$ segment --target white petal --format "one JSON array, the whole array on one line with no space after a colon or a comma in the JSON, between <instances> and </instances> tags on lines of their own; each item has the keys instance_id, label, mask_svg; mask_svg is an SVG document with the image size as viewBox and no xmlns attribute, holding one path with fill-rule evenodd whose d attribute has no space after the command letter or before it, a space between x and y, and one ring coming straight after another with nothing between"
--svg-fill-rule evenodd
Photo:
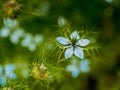
<instances>
[{"instance_id":1,"label":"white petal","mask_svg":"<svg viewBox=\"0 0 120 90\"><path fill-rule=\"evenodd\" d=\"M37 34L39 35L35 35L33 39L34 39L35 44L39 44L38 45L44 41L44 39L43 35Z\"/></svg>"},{"instance_id":2,"label":"white petal","mask_svg":"<svg viewBox=\"0 0 120 90\"><path fill-rule=\"evenodd\" d=\"M28 47L32 42L33 36L31 34L27 33L24 38L21 42L21 45L24 47Z\"/></svg>"},{"instance_id":3,"label":"white petal","mask_svg":"<svg viewBox=\"0 0 120 90\"><path fill-rule=\"evenodd\" d=\"M35 43L31 43L28 45L28 49L33 52L34 51L36 50L36 46Z\"/></svg>"},{"instance_id":4,"label":"white petal","mask_svg":"<svg viewBox=\"0 0 120 90\"><path fill-rule=\"evenodd\" d=\"M65 59L66 59L70 58L73 54L73 48L72 47L67 49L66 48L65 55Z\"/></svg>"},{"instance_id":5,"label":"white petal","mask_svg":"<svg viewBox=\"0 0 120 90\"><path fill-rule=\"evenodd\" d=\"M76 56L82 59L84 58L84 54L82 48L76 47L74 51L75 56Z\"/></svg>"},{"instance_id":6,"label":"white petal","mask_svg":"<svg viewBox=\"0 0 120 90\"><path fill-rule=\"evenodd\" d=\"M89 72L90 71L89 62L88 60L81 60L80 65L80 71L83 72Z\"/></svg>"},{"instance_id":7,"label":"white petal","mask_svg":"<svg viewBox=\"0 0 120 90\"><path fill-rule=\"evenodd\" d=\"M73 65L68 65L66 68L67 71L71 72L72 76L75 78L79 76L80 72L79 68L77 66Z\"/></svg>"},{"instance_id":8,"label":"white petal","mask_svg":"<svg viewBox=\"0 0 120 90\"><path fill-rule=\"evenodd\" d=\"M80 37L77 32L78 31L76 31L72 32L72 34L70 36L71 39L79 39Z\"/></svg>"},{"instance_id":9,"label":"white petal","mask_svg":"<svg viewBox=\"0 0 120 90\"><path fill-rule=\"evenodd\" d=\"M73 71L73 69L72 65L69 65L66 67L66 71L70 71L69 72Z\"/></svg>"},{"instance_id":10,"label":"white petal","mask_svg":"<svg viewBox=\"0 0 120 90\"><path fill-rule=\"evenodd\" d=\"M18 44L19 43L19 39L17 35L14 33L12 35L11 33L10 40L13 44Z\"/></svg>"},{"instance_id":11,"label":"white petal","mask_svg":"<svg viewBox=\"0 0 120 90\"><path fill-rule=\"evenodd\" d=\"M67 22L66 18L65 18L61 16L61 17L58 18L58 24L60 27L64 27L67 23Z\"/></svg>"},{"instance_id":12,"label":"white petal","mask_svg":"<svg viewBox=\"0 0 120 90\"><path fill-rule=\"evenodd\" d=\"M15 65L13 64L7 64L5 67L5 72L6 76L9 76L11 72L12 74L15 68Z\"/></svg>"},{"instance_id":13,"label":"white petal","mask_svg":"<svg viewBox=\"0 0 120 90\"><path fill-rule=\"evenodd\" d=\"M2 87L6 86L7 82L5 77L3 76L1 76L0 79L0 84Z\"/></svg>"},{"instance_id":14,"label":"white petal","mask_svg":"<svg viewBox=\"0 0 120 90\"><path fill-rule=\"evenodd\" d=\"M14 73L9 73L9 76L8 77L13 80L17 78L16 74Z\"/></svg>"},{"instance_id":15,"label":"white petal","mask_svg":"<svg viewBox=\"0 0 120 90\"><path fill-rule=\"evenodd\" d=\"M75 70L77 71L73 71L72 74L73 77L76 78L79 76L80 72L79 70Z\"/></svg>"},{"instance_id":16,"label":"white petal","mask_svg":"<svg viewBox=\"0 0 120 90\"><path fill-rule=\"evenodd\" d=\"M86 39L82 39L78 40L79 41L75 44L77 45L82 46L87 46L90 42L90 40Z\"/></svg>"},{"instance_id":17,"label":"white petal","mask_svg":"<svg viewBox=\"0 0 120 90\"><path fill-rule=\"evenodd\" d=\"M63 37L57 37L56 40L61 44L65 45L69 44L69 40L67 38Z\"/></svg>"},{"instance_id":18,"label":"white petal","mask_svg":"<svg viewBox=\"0 0 120 90\"><path fill-rule=\"evenodd\" d=\"M18 26L18 22L17 19L13 19L15 20L8 18L4 18L4 23L5 27L12 28L14 28Z\"/></svg>"},{"instance_id":19,"label":"white petal","mask_svg":"<svg viewBox=\"0 0 120 90\"><path fill-rule=\"evenodd\" d=\"M10 35L10 31L9 28L4 27L4 29L3 27L0 31L0 37L8 37Z\"/></svg>"}]
</instances>

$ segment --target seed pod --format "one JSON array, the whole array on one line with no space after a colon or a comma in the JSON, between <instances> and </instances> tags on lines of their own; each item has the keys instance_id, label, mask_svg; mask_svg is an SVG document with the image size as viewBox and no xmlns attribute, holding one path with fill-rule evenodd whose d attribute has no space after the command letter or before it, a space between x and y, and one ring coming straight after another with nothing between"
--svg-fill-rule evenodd
<instances>
[{"instance_id":1,"label":"seed pod","mask_svg":"<svg viewBox=\"0 0 120 90\"><path fill-rule=\"evenodd\" d=\"M37 64L39 65L34 65L32 69L32 74L33 78L38 79L44 80L45 79L48 77L48 73L46 65L45 67L43 63L41 65Z\"/></svg>"},{"instance_id":2,"label":"seed pod","mask_svg":"<svg viewBox=\"0 0 120 90\"><path fill-rule=\"evenodd\" d=\"M22 11L22 5L14 0L8 0L3 6L4 15L7 17L14 19L18 18L18 17Z\"/></svg>"}]
</instances>

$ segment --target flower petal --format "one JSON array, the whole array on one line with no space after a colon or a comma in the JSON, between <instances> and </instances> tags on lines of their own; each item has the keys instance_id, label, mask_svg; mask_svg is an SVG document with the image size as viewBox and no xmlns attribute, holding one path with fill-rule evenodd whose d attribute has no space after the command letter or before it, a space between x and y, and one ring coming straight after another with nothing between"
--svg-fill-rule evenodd
<instances>
[{"instance_id":1,"label":"flower petal","mask_svg":"<svg viewBox=\"0 0 120 90\"><path fill-rule=\"evenodd\" d=\"M80 72L79 70L75 70L77 71L73 71L72 74L73 77L76 78L79 76Z\"/></svg>"},{"instance_id":2,"label":"flower petal","mask_svg":"<svg viewBox=\"0 0 120 90\"><path fill-rule=\"evenodd\" d=\"M77 45L82 46L87 46L90 42L90 40L86 39L82 39L78 40L79 41L75 44Z\"/></svg>"},{"instance_id":3,"label":"flower petal","mask_svg":"<svg viewBox=\"0 0 120 90\"><path fill-rule=\"evenodd\" d=\"M7 83L6 78L3 76L1 76L0 79L0 85L4 87Z\"/></svg>"},{"instance_id":4,"label":"flower petal","mask_svg":"<svg viewBox=\"0 0 120 90\"><path fill-rule=\"evenodd\" d=\"M12 28L13 28L17 27L19 23L18 23L17 19L4 18L4 23L5 27Z\"/></svg>"},{"instance_id":5,"label":"flower petal","mask_svg":"<svg viewBox=\"0 0 120 90\"><path fill-rule=\"evenodd\" d=\"M57 37L56 40L61 44L65 45L69 44L69 40L67 38L63 37Z\"/></svg>"},{"instance_id":6,"label":"flower petal","mask_svg":"<svg viewBox=\"0 0 120 90\"><path fill-rule=\"evenodd\" d=\"M76 47L74 51L75 56L76 56L82 59L84 58L84 54L82 48L78 47Z\"/></svg>"},{"instance_id":7,"label":"flower petal","mask_svg":"<svg viewBox=\"0 0 120 90\"><path fill-rule=\"evenodd\" d=\"M70 36L71 39L79 39L81 37L79 36L77 31L76 31L72 32L72 34Z\"/></svg>"},{"instance_id":8,"label":"flower petal","mask_svg":"<svg viewBox=\"0 0 120 90\"><path fill-rule=\"evenodd\" d=\"M4 27L4 29L3 27L0 31L0 37L8 37L10 35L10 31L9 28Z\"/></svg>"},{"instance_id":9,"label":"flower petal","mask_svg":"<svg viewBox=\"0 0 120 90\"><path fill-rule=\"evenodd\" d=\"M90 70L89 63L91 63L87 60L81 60L79 67L80 67L80 71L83 72L89 72Z\"/></svg>"},{"instance_id":10,"label":"flower petal","mask_svg":"<svg viewBox=\"0 0 120 90\"><path fill-rule=\"evenodd\" d=\"M70 58L73 54L73 48L72 47L67 49L66 48L65 55L65 59L66 59Z\"/></svg>"},{"instance_id":11,"label":"flower petal","mask_svg":"<svg viewBox=\"0 0 120 90\"><path fill-rule=\"evenodd\" d=\"M15 65L13 64L7 64L5 67L5 73L8 77L11 72L12 74L15 68Z\"/></svg>"},{"instance_id":12,"label":"flower petal","mask_svg":"<svg viewBox=\"0 0 120 90\"><path fill-rule=\"evenodd\" d=\"M16 74L14 73L9 73L9 76L8 77L13 80L17 78Z\"/></svg>"},{"instance_id":13,"label":"flower petal","mask_svg":"<svg viewBox=\"0 0 120 90\"><path fill-rule=\"evenodd\" d=\"M73 65L68 65L66 68L67 71L70 72L71 72L73 78L74 77L75 78L79 76L80 72L79 68L77 66Z\"/></svg>"}]
</instances>

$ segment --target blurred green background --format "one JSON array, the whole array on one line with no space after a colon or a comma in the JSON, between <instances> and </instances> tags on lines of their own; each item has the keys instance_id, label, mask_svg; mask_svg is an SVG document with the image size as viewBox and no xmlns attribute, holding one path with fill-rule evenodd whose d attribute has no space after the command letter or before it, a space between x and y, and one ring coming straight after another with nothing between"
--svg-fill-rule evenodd
<instances>
[{"instance_id":1,"label":"blurred green background","mask_svg":"<svg viewBox=\"0 0 120 90\"><path fill-rule=\"evenodd\" d=\"M54 45L55 38L59 35L59 32L63 33L67 31L61 29L63 28L62 24L66 23L70 23L70 27L72 27L72 31L77 29L79 31L83 30L86 32L99 32L94 35L90 35L90 37L95 39L97 44L100 46L99 51L94 53L94 55L87 56L90 63L90 71L86 73L80 73L78 77L75 78L71 76L71 73L57 69L51 73L57 75L51 79L53 79L51 83L40 81L33 80L32 78L27 78L25 84L22 84L23 88L21 90L120 90L120 0L15 0L22 5L22 11L18 18L12 20L16 23L14 28L13 25L10 25L12 19L7 20L3 12L3 6L8 0L2 0L0 3L0 83L1 87L10 86L5 79L6 75L11 79L17 81L15 80L23 81L24 78L30 76L30 68L33 62L40 57L40 62L42 62L41 57L43 60L42 55L46 60L48 66L52 65L52 67L57 66L55 67L65 68L68 64L67 65L65 60L65 62L60 62L58 66L56 65L57 61L56 58L50 56L56 53L51 49L57 46ZM14 72L12 76L7 75L6 73L10 71ZM19 85L15 90L19 90L19 89ZM12 87L16 86L14 83ZM45 53L45 55L42 54ZM62 16L62 21L61 19Z\"/></svg>"}]
</instances>

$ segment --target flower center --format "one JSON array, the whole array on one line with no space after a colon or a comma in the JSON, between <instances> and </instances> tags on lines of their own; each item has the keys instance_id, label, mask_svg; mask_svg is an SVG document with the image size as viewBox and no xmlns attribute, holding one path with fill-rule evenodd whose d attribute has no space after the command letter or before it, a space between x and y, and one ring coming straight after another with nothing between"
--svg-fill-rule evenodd
<instances>
[{"instance_id":1,"label":"flower center","mask_svg":"<svg viewBox=\"0 0 120 90\"><path fill-rule=\"evenodd\" d=\"M77 42L77 39L72 39L71 42L72 42L72 46L75 46Z\"/></svg>"},{"instance_id":2,"label":"flower center","mask_svg":"<svg viewBox=\"0 0 120 90\"><path fill-rule=\"evenodd\" d=\"M72 43L71 44L73 48L74 49L75 49L77 41L77 39L72 39L71 41Z\"/></svg>"}]
</instances>

